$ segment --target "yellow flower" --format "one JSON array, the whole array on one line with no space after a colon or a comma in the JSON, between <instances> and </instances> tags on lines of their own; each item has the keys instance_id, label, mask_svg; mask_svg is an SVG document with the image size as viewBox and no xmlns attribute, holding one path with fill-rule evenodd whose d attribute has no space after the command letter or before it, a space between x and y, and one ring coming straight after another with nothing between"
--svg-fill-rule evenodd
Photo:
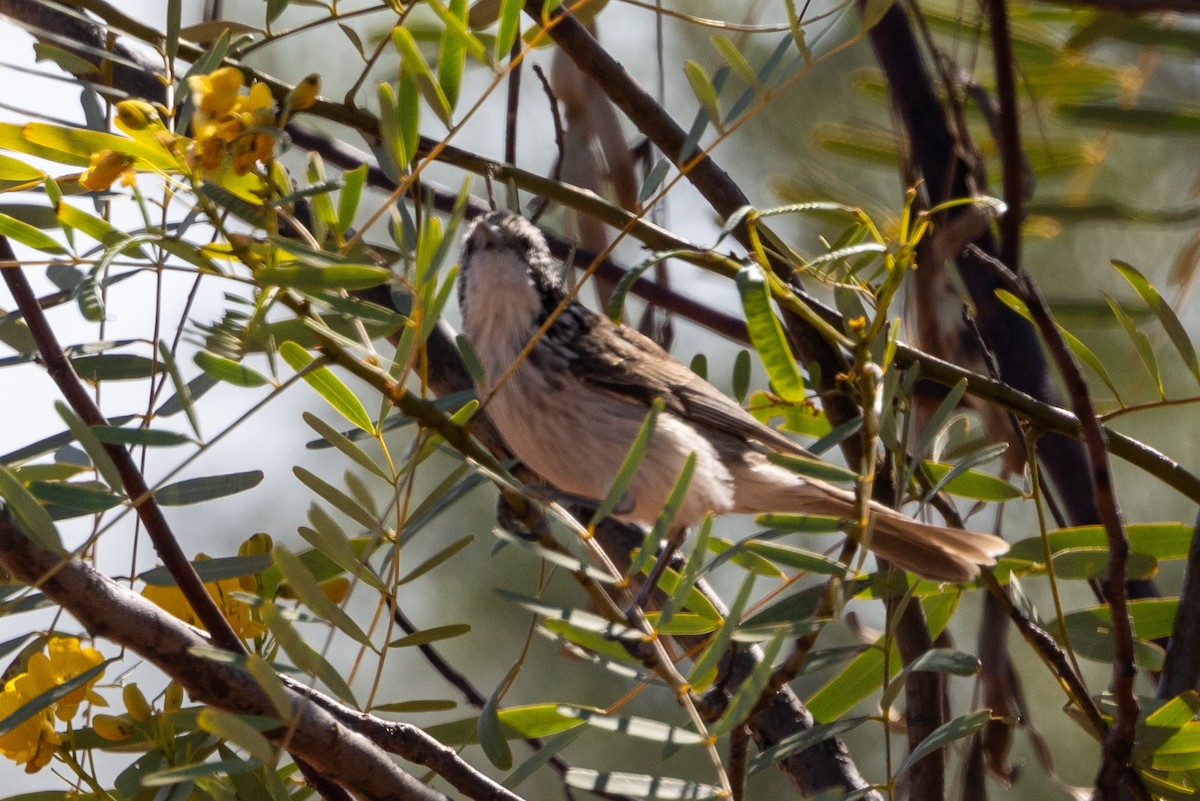
<instances>
[{"instance_id":1,"label":"yellow flower","mask_svg":"<svg viewBox=\"0 0 1200 801\"><path fill-rule=\"evenodd\" d=\"M55 637L47 645L48 655L39 651L30 657L26 671L10 679L0 692L0 720L40 695L78 676L103 662L103 657L93 648L81 649L77 638ZM63 739L54 728L54 716L66 722L74 716L83 700L103 704L103 700L93 692L92 687L100 679L100 675L51 704L0 737L0 753L18 764L24 764L28 773L36 772L48 764Z\"/></svg>"},{"instance_id":2,"label":"yellow flower","mask_svg":"<svg viewBox=\"0 0 1200 801\"><path fill-rule=\"evenodd\" d=\"M79 177L79 183L83 188L93 191L106 191L117 178L122 178L123 185L128 186L132 184L135 173L132 168L136 158L127 154L105 149L91 155L89 161L89 168Z\"/></svg>"},{"instance_id":3,"label":"yellow flower","mask_svg":"<svg viewBox=\"0 0 1200 801\"><path fill-rule=\"evenodd\" d=\"M244 75L239 69L232 67L224 67L206 75L193 76L188 79L188 85L195 98L195 105L203 113L212 117L219 117L229 112L238 101L240 91L244 83Z\"/></svg>"},{"instance_id":4,"label":"yellow flower","mask_svg":"<svg viewBox=\"0 0 1200 801\"><path fill-rule=\"evenodd\" d=\"M231 168L239 176L253 170L257 162L270 160L274 154L275 137L267 130L275 126L274 100L267 85L260 82L253 83L246 94L240 94L245 80L241 72L233 68L223 68L205 76L194 76L188 80L196 99L197 110L193 117L194 141L189 158L192 164L199 164L204 170L215 171L223 165L227 155L231 160Z\"/></svg>"},{"instance_id":5,"label":"yellow flower","mask_svg":"<svg viewBox=\"0 0 1200 801\"><path fill-rule=\"evenodd\" d=\"M0 754L18 764L24 764L28 773L36 772L48 763L54 748L61 743L61 738L54 729L51 709L46 709L31 717L0 737ZM0 719L6 718L33 697L26 697L16 686L16 678L6 683L0 695ZM18 679L27 674L21 674Z\"/></svg>"},{"instance_id":6,"label":"yellow flower","mask_svg":"<svg viewBox=\"0 0 1200 801\"><path fill-rule=\"evenodd\" d=\"M254 593L257 588L255 579L251 576L245 576L238 579L225 579L205 584L206 589L220 608L238 636L249 639L265 633L265 626L258 618L253 606L232 597L231 593L241 591ZM142 592L143 596L177 618L195 627L204 628L179 588L175 585L167 586L147 585ZM207 558L199 554L197 560Z\"/></svg>"}]
</instances>

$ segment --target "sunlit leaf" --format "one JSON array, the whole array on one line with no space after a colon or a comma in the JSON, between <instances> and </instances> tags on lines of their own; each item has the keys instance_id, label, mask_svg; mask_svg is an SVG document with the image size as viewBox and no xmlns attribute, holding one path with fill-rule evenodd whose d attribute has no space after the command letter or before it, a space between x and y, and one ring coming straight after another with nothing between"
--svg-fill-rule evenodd
<instances>
[{"instance_id":1,"label":"sunlit leaf","mask_svg":"<svg viewBox=\"0 0 1200 801\"><path fill-rule=\"evenodd\" d=\"M775 391L786 400L796 403L805 402L805 385L781 325L771 305L769 286L758 266L748 266L738 272L736 281L741 298L751 340L766 370Z\"/></svg>"},{"instance_id":2,"label":"sunlit leaf","mask_svg":"<svg viewBox=\"0 0 1200 801\"><path fill-rule=\"evenodd\" d=\"M293 341L284 341L279 348L280 354L293 370L300 371L305 369L304 379L315 391L350 422L368 433L372 433L374 429L371 419L361 402L356 396L328 367L320 366L313 369L307 369L316 360L303 348Z\"/></svg>"}]
</instances>

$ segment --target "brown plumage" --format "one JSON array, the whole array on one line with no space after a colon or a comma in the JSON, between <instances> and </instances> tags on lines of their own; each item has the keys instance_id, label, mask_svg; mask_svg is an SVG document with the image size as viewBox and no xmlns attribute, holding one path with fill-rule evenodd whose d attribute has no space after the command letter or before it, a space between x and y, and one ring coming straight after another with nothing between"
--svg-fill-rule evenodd
<instances>
[{"instance_id":1,"label":"brown plumage","mask_svg":"<svg viewBox=\"0 0 1200 801\"><path fill-rule=\"evenodd\" d=\"M540 232L523 218L507 212L492 212L475 223L464 239L460 292L466 333L485 370L479 393L487 400L487 413L516 457L560 490L582 498L604 498L654 399L664 403L646 454L630 485L619 516L645 525L655 521L689 453L697 456L693 479L676 518L675 540L707 514L782 512L819 514L850 518L856 515L854 494L824 482L802 476L767 461L765 449L812 458L802 447L765 425L644 336L572 301L520 364L504 379L519 355L566 294ZM981 565L991 565L1009 546L999 537L926 524L873 502L870 550L894 564L931 580L959 582L975 578Z\"/></svg>"}]
</instances>

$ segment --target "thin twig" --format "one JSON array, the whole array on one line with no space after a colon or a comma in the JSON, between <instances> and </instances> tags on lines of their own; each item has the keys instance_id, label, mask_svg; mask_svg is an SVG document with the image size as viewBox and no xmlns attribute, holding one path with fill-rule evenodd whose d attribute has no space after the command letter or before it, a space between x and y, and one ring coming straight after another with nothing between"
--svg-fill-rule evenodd
<instances>
[{"instance_id":1,"label":"thin twig","mask_svg":"<svg viewBox=\"0 0 1200 801\"><path fill-rule=\"evenodd\" d=\"M1023 216L1024 186L1021 148L1011 42L1008 27L1007 0L989 0L986 4L990 18L990 32L994 61L997 100L999 105L999 134L998 138L1004 198L1006 209L1000 221L1001 241L1000 260L1014 272L1020 272L1020 229Z\"/></svg>"},{"instance_id":2,"label":"thin twig","mask_svg":"<svg viewBox=\"0 0 1200 801\"><path fill-rule=\"evenodd\" d=\"M1103 740L1101 768L1096 780L1096 797L1110 801L1118 800L1122 781L1130 777L1130 761L1136 737L1137 719L1140 707L1133 687L1137 672L1134 638L1128 607L1125 580L1130 547L1112 481L1105 434L1097 415L1082 371L1058 329L1039 290L1027 273L1015 274L1004 265L980 251L975 256L991 267L1006 287L1025 302L1062 375L1086 447L1096 508L1107 537L1109 553L1106 593L1111 612L1113 644L1112 692L1116 705L1115 722Z\"/></svg>"},{"instance_id":3,"label":"thin twig","mask_svg":"<svg viewBox=\"0 0 1200 801\"><path fill-rule=\"evenodd\" d=\"M185 597L218 646L235 653L245 653L244 647L184 553L151 491L129 452L119 444L104 444L104 448L119 474L126 494L146 529L158 555ZM107 420L92 400L59 343L22 268L12 267L0 271L26 323L48 373L75 414L88 426L107 425ZM7 238L0 237L0 259L17 261Z\"/></svg>"}]
</instances>

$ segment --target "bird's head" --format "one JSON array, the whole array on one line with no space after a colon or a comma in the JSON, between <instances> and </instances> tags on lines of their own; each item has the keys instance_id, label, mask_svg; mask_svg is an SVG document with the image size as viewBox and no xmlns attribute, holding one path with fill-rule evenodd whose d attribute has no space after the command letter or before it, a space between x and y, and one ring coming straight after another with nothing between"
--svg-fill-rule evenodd
<instances>
[{"instance_id":1,"label":"bird's head","mask_svg":"<svg viewBox=\"0 0 1200 801\"><path fill-rule=\"evenodd\" d=\"M472 222L463 239L459 279L459 290L464 319L469 319L473 311L485 304L507 304L530 312L536 318L542 318L561 303L566 293L560 276L542 233L526 219L511 212L499 210L486 214Z\"/></svg>"}]
</instances>

